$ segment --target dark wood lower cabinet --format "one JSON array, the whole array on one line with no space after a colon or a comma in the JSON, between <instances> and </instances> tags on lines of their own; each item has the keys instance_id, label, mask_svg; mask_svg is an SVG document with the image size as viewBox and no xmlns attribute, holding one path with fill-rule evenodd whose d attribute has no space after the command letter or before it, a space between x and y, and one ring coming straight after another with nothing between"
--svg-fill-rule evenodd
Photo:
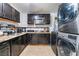
<instances>
[{"instance_id":1,"label":"dark wood lower cabinet","mask_svg":"<svg viewBox=\"0 0 79 59\"><path fill-rule=\"evenodd\" d=\"M12 39L11 40L0 43L0 56L19 56L20 54L29 43L32 44L50 44L50 34L26 34Z\"/></svg>"},{"instance_id":2,"label":"dark wood lower cabinet","mask_svg":"<svg viewBox=\"0 0 79 59\"><path fill-rule=\"evenodd\" d=\"M20 40L17 36L17 38L15 38L12 40L11 41L11 56L16 56L20 54L20 48L21 50L20 45Z\"/></svg>"},{"instance_id":3,"label":"dark wood lower cabinet","mask_svg":"<svg viewBox=\"0 0 79 59\"><path fill-rule=\"evenodd\" d=\"M30 34L26 34L21 36L20 36L7 41L3 42L0 43L0 56L19 56L20 54L24 49L30 42L31 38L31 35Z\"/></svg>"},{"instance_id":4,"label":"dark wood lower cabinet","mask_svg":"<svg viewBox=\"0 0 79 59\"><path fill-rule=\"evenodd\" d=\"M50 44L50 34L32 34L32 37L31 44Z\"/></svg>"},{"instance_id":5,"label":"dark wood lower cabinet","mask_svg":"<svg viewBox=\"0 0 79 59\"><path fill-rule=\"evenodd\" d=\"M11 56L16 56L20 55L20 54L28 44L29 41L28 36L27 34L20 36L11 40Z\"/></svg>"},{"instance_id":6,"label":"dark wood lower cabinet","mask_svg":"<svg viewBox=\"0 0 79 59\"><path fill-rule=\"evenodd\" d=\"M31 44L38 44L38 35L36 34L32 34L32 37Z\"/></svg>"},{"instance_id":7,"label":"dark wood lower cabinet","mask_svg":"<svg viewBox=\"0 0 79 59\"><path fill-rule=\"evenodd\" d=\"M10 56L10 46L9 41L5 41L5 42L0 43L0 56Z\"/></svg>"},{"instance_id":8,"label":"dark wood lower cabinet","mask_svg":"<svg viewBox=\"0 0 79 59\"><path fill-rule=\"evenodd\" d=\"M29 44L30 44L30 42L32 39L32 34L26 34L26 40L25 38L26 45Z\"/></svg>"}]
</instances>

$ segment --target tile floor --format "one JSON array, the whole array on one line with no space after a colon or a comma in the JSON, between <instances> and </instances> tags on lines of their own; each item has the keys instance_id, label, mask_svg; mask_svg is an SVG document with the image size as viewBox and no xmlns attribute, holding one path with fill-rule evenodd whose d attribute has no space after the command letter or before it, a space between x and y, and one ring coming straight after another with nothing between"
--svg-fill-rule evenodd
<instances>
[{"instance_id":1,"label":"tile floor","mask_svg":"<svg viewBox=\"0 0 79 59\"><path fill-rule=\"evenodd\" d=\"M54 52L52 51L51 46L47 45L28 45L20 55L21 56L55 56Z\"/></svg>"}]
</instances>

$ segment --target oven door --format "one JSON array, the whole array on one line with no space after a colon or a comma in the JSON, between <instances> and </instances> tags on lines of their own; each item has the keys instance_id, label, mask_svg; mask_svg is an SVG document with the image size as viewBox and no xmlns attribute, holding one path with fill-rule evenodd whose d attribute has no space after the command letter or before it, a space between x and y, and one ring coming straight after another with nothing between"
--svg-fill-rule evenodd
<instances>
[{"instance_id":1,"label":"oven door","mask_svg":"<svg viewBox=\"0 0 79 59\"><path fill-rule=\"evenodd\" d=\"M59 37L57 41L57 45L58 55L61 56L75 56L76 54L75 46L70 42L69 42L64 39L60 38Z\"/></svg>"}]
</instances>

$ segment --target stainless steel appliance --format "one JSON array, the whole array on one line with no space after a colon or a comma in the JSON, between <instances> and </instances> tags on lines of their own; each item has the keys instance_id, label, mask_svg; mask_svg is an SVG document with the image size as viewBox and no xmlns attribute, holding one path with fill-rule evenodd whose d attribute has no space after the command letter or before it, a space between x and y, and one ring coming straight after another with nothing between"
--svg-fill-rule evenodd
<instances>
[{"instance_id":1,"label":"stainless steel appliance","mask_svg":"<svg viewBox=\"0 0 79 59\"><path fill-rule=\"evenodd\" d=\"M78 41L79 37L79 28L78 24L79 26L79 21L78 16L79 18L78 12L79 14L78 8L78 4L76 3L64 3L60 5L58 11L58 32L57 45L58 55L63 56L70 56L77 55L78 57L79 53L79 39Z\"/></svg>"},{"instance_id":2,"label":"stainless steel appliance","mask_svg":"<svg viewBox=\"0 0 79 59\"><path fill-rule=\"evenodd\" d=\"M51 32L51 36L50 41L51 47L53 51L55 54L55 55L59 55L57 53L57 45L56 44L58 31L58 25L57 18L55 18L54 25L54 30L55 31Z\"/></svg>"},{"instance_id":3,"label":"stainless steel appliance","mask_svg":"<svg viewBox=\"0 0 79 59\"><path fill-rule=\"evenodd\" d=\"M78 4L74 3L64 3L60 5L58 11L58 28L59 26L58 30L61 32L75 34L79 34L79 20L78 16L79 18L78 11Z\"/></svg>"},{"instance_id":4,"label":"stainless steel appliance","mask_svg":"<svg viewBox=\"0 0 79 59\"><path fill-rule=\"evenodd\" d=\"M79 35L69 34L59 32L58 34L57 45L58 55L61 56L76 56L77 55L78 57L79 53L79 42L78 38L79 40Z\"/></svg>"}]
</instances>

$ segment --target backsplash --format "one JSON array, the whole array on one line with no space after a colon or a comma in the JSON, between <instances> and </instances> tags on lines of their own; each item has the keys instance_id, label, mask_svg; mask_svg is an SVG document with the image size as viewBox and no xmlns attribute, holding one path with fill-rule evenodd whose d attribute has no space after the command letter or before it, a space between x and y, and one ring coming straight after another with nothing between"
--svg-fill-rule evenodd
<instances>
[{"instance_id":1,"label":"backsplash","mask_svg":"<svg viewBox=\"0 0 79 59\"><path fill-rule=\"evenodd\" d=\"M49 27L26 27L26 31L29 32L27 31L31 32L29 31L40 32L49 32Z\"/></svg>"},{"instance_id":2,"label":"backsplash","mask_svg":"<svg viewBox=\"0 0 79 59\"><path fill-rule=\"evenodd\" d=\"M5 33L8 34L12 34L16 32L16 28L18 25L16 22L10 21L6 19L1 19L0 17L0 33L1 31L4 35Z\"/></svg>"}]
</instances>

